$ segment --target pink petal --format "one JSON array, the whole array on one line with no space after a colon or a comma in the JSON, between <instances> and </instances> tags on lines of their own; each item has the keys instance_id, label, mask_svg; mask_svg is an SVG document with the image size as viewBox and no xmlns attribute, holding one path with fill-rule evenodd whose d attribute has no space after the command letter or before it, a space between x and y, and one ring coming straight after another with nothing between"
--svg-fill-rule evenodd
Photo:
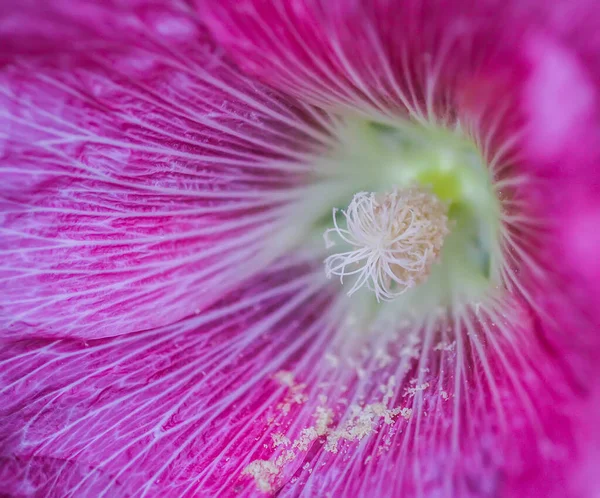
<instances>
[{"instance_id":1,"label":"pink petal","mask_svg":"<svg viewBox=\"0 0 600 498\"><path fill-rule=\"evenodd\" d=\"M600 113L600 59L590 47L598 46L598 5L592 1L554 2L551 7L538 2L475 2L468 0L391 2L384 0L271 2L266 0L224 1L200 0L196 2L216 37L224 44L243 70L285 91L334 108L345 107L377 117L397 119L408 111L416 119L444 124L459 119L482 147L496 183L518 176L528 179L524 185L504 189L502 194L525 206L520 214L526 222L514 227L513 236L520 246L508 256L520 276L510 290L534 294L549 314L558 314L568 328L579 327L580 342L594 341L600 322L598 259L595 255L594 236L589 229L600 217L600 130L598 125ZM542 237L526 235L532 219L549 230ZM538 268L532 270L521 258L530 251ZM581 328L580 312L588 316L587 326ZM541 281L534 273L546 273Z\"/></svg>"},{"instance_id":2,"label":"pink petal","mask_svg":"<svg viewBox=\"0 0 600 498\"><path fill-rule=\"evenodd\" d=\"M563 364L565 376L579 393L578 399L572 401L569 408L573 420L570 437L573 449L573 458L563 462L545 461L543 467L510 484L514 496L577 497L597 496L598 486L589 472L599 465L597 418L600 413L597 358L600 353L600 269L597 256L597 227L600 220L600 156L599 96L596 69L587 59L584 49L564 43L558 39L535 33L524 42L529 62L528 75L520 86L525 135L522 152L529 170L537 181L528 187L531 201L549 222L546 242L535 249L536 260L547 270L544 276L527 271L521 276L536 297L537 308L542 310L536 331ZM557 476L563 476L564 482L555 483Z\"/></svg>"},{"instance_id":3,"label":"pink petal","mask_svg":"<svg viewBox=\"0 0 600 498\"><path fill-rule=\"evenodd\" d=\"M596 468L598 319L596 267L586 232L597 219L594 70L582 70L584 51L566 42L577 31L564 24L564 15L527 10L518 19L510 4L454 2L444 10L435 4L386 2L210 2L209 22L243 67L273 85L328 106L351 106L355 112L396 116L411 107L424 117L448 110L470 116L485 138L506 95L510 117L503 118L490 153L495 154L513 134L546 117L537 103L558 94L564 82L575 89L562 122L510 150L520 155L503 163L496 180L510 177L506 171L528 174L535 181L514 187L515 201L526 201L526 218L553 222L543 240L519 226L511 232L520 242L514 245L506 280L512 294L499 308L460 317L450 315L408 330L397 323L380 323L370 335L366 326L343 322L352 315L345 302L331 300L317 277L282 266L255 280L240 294L208 306L228 289L226 283L210 280L210 297L201 297L202 313L173 325L110 339L6 342L3 385L6 398L0 427L8 492L61 496L225 496L258 494L255 483L242 471L257 460L273 461L285 451L270 438L281 433L293 441L313 425L316 408L331 408L334 418L327 432L296 452L268 483L281 496L594 496L593 469ZM47 334L48 324L59 330L49 335L111 335L110 327L138 331L185 315L204 282L165 304L168 283L173 293L182 274L165 282L164 298L150 297L170 314L147 317L151 304L142 305L139 317L130 305L105 317L84 314L107 299L111 304L121 297L103 294L94 301L73 304L65 297L49 323L25 307L38 320L36 333ZM389 390L388 406L413 410L407 419L396 414L389 424L379 417L363 439L341 440L337 454L327 449L328 438L353 418L349 407L380 403ZM185 93L186 106L206 110L186 92L190 84L204 89L196 74L180 88L154 59L132 68L131 59L107 55L125 77L159 83L149 94L157 107L161 94L173 88ZM84 166L108 175L117 196L135 195L117 189L114 175L118 154L130 151L153 134L146 124L141 133L127 128L127 148L99 148L110 160L61 143L68 158L85 157ZM56 67L43 68L55 80L95 94L93 85L82 84L93 74L112 84L126 84L102 70L101 58L56 76ZM283 132L309 151L322 146L316 126L307 129L309 107L285 109L294 124ZM147 92L134 85L123 96L100 84L100 103L112 105L113 99L130 112L126 116L148 119L145 105L141 109L134 104ZM233 167L232 180L236 195L268 192L272 175L257 167L247 180ZM280 368L293 372L295 385L306 384L299 404L289 400L290 393L272 383ZM224 139L242 151L281 161L265 144L239 139L235 132ZM274 177L278 188L292 188L305 172L284 153L286 166L297 166ZM98 122L96 113L84 129L113 140L116 132L106 116ZM65 97L67 122L81 127L81 109ZM275 121L260 121L270 134L268 144L285 144L292 140L275 134ZM8 142L21 156L24 171L33 170L37 156ZM187 191L181 177L160 179L159 187ZM191 229L214 227L213 204ZM18 127L20 136L46 141L45 131ZM443 61L432 88L424 76L431 73L428 64ZM21 194L24 217L35 216L34 204ZM574 139L584 136L584 154L572 156ZM136 187L146 193L158 183L142 178ZM157 118L162 148L169 121ZM17 323L17 338L32 333L23 321ZM192 192L206 188L207 179L193 179ZM65 158L54 152L53 164L62 173ZM47 99L47 90L35 86L29 95ZM237 84L243 83L219 62L216 66ZM549 56L563 71L544 71ZM136 161L133 176L148 174ZM551 154L543 146L549 135L554 142ZM240 249L231 250L239 272ZM24 186L15 182L11 195L19 195ZM274 96L258 91L269 107ZM217 135L213 128L200 126L202 134ZM136 219L135 230L150 230ZM73 325L61 309L77 317ZM406 29L397 29L399 18L406 21Z\"/></svg>"},{"instance_id":4,"label":"pink petal","mask_svg":"<svg viewBox=\"0 0 600 498\"><path fill-rule=\"evenodd\" d=\"M238 75L221 57L218 50L190 12L175 8L104 8L101 1L73 9L78 16L77 31L90 34L79 40L90 49L37 55L19 55L0 73L0 139L1 209L0 242L0 323L3 335L38 332L48 336L106 337L161 326L198 312L275 257L269 245L284 224L284 205L298 197L296 189L307 183L315 154L321 154L328 142L326 116L265 89ZM115 20L116 33L105 34L111 20ZM124 32L118 44L110 37ZM32 30L40 19L34 16Z\"/></svg>"},{"instance_id":5,"label":"pink petal","mask_svg":"<svg viewBox=\"0 0 600 498\"><path fill-rule=\"evenodd\" d=\"M598 267L592 226L600 219L598 151L598 56L587 46L597 47L597 5L587 2L554 2L550 9L537 2L364 2L320 1L278 2L251 0L242 3L202 1L198 2L217 38L226 46L241 68L278 88L332 108L346 107L375 116L396 117L407 111L422 121L452 122L455 116L473 127L476 136L483 141L491 137L491 147L485 153L490 163L496 163L491 174L497 183L522 174L524 182L503 190L504 195L525 208L505 214L523 218L512 223L506 249L510 267L504 276L510 292L532 304L533 323L509 334L525 334L531 342L520 352L524 376L531 376L538 365L556 369L552 375L569 380L570 420L555 428L556 414L542 415L542 424L565 437L558 446L576 459L574 463L560 455L555 462L527 421L520 436L506 441L508 457L501 481L505 496L550 496L557 492L577 497L576 472L592 454L578 422L597 406L588 399L599 374L594 360L600 351L600 312ZM543 411L544 393L538 385L530 399L535 410ZM515 144L501 156L499 151L513 139ZM502 361L492 347L490 361ZM507 367L500 377L511 378ZM481 393L492 394L490 384Z\"/></svg>"},{"instance_id":6,"label":"pink petal","mask_svg":"<svg viewBox=\"0 0 600 498\"><path fill-rule=\"evenodd\" d=\"M600 92L594 80L593 68L588 65L582 55L566 46L546 37L536 36L529 40L530 75L524 86L523 103L527 117L527 139L524 143L526 152L538 175L560 186L552 196L545 195L545 208L556 221L555 225L559 232L555 238L567 260L568 269L565 273L575 272L575 278L598 288L600 273L598 259L591 249L597 237L594 227L600 212L600 124L598 120L600 113Z\"/></svg>"},{"instance_id":7,"label":"pink petal","mask_svg":"<svg viewBox=\"0 0 600 498\"><path fill-rule=\"evenodd\" d=\"M152 8L160 7L164 2L153 0L107 0L103 2L94 1L86 2L78 0L55 0L51 2L36 0L23 0L19 2L4 2L0 9L0 39L2 43L1 53L5 61L24 54L37 55L50 54L60 51L69 51L82 47L88 42L103 40L106 44L132 36L128 29L141 27L136 17ZM172 15L175 11L183 12L181 2L172 2L172 7L166 9L162 6L163 14Z\"/></svg>"},{"instance_id":8,"label":"pink petal","mask_svg":"<svg viewBox=\"0 0 600 498\"><path fill-rule=\"evenodd\" d=\"M233 496L245 486L254 490L254 484L241 478L241 471L254 453L270 440L263 423L267 416L278 417L276 405L284 399L286 388L272 378L277 371L288 368L307 369L319 356L333 329L323 321L332 313L327 307L328 297L301 259L268 272L200 315L156 330L84 342L78 339L3 341L1 349L0 458L0 492L15 496L53 497L150 496Z\"/></svg>"},{"instance_id":9,"label":"pink petal","mask_svg":"<svg viewBox=\"0 0 600 498\"><path fill-rule=\"evenodd\" d=\"M271 460L291 449L293 454L272 481L272 491L284 496L323 496L323 489L341 497L430 496L500 496L511 478L521 483L524 473L539 471L535 464L549 455L560 464L544 490L565 482L564 469L573 452L569 437L577 418L570 411L577 397L543 344L531 334L532 316L525 303L511 302L511 316L485 315L458 322L450 316L436 325L430 320L421 330L384 325L378 334L349 340L347 300L333 300L305 265L289 262L249 283L244 289L198 316L161 329L83 343L75 339L4 342L0 361L2 393L0 435L3 491L37 497L68 496L259 496L255 481L243 473L251 462ZM376 416L363 437L338 440L334 451L328 444L336 429L347 427L354 407L382 403L405 411L391 415L390 422ZM308 439L301 434L315 425L314 416L318 408L332 410L328 435ZM277 437L284 436L291 442L277 447ZM290 380L276 382L285 371ZM304 437L305 446L292 446Z\"/></svg>"},{"instance_id":10,"label":"pink petal","mask_svg":"<svg viewBox=\"0 0 600 498\"><path fill-rule=\"evenodd\" d=\"M328 106L348 106L372 113L396 115L407 110L426 119L439 115L452 106L454 86L479 71L483 62L494 60L518 43L519 35L539 16L534 2L508 2L497 0L482 2L470 0L430 1L412 0L397 2L386 0L307 0L275 2L268 0L225 1L195 0L201 14L217 38L229 51L243 70L282 90Z\"/></svg>"}]
</instances>

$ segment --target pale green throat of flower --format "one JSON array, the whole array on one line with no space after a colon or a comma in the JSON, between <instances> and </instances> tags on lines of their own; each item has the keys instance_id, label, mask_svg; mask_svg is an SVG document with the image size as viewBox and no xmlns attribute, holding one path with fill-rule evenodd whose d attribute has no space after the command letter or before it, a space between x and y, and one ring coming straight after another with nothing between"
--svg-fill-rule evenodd
<instances>
[{"instance_id":1,"label":"pale green throat of flower","mask_svg":"<svg viewBox=\"0 0 600 498\"><path fill-rule=\"evenodd\" d=\"M324 232L329 255L324 261L327 277L338 276L350 295L370 293L379 301L396 301L415 312L479 300L498 283L501 252L499 248L500 205L485 163L476 146L458 128L451 130L407 124L399 127L376 125L363 122L353 122L342 132L347 148L339 154L340 172L350 198L347 207L334 208L332 224Z\"/></svg>"}]
</instances>

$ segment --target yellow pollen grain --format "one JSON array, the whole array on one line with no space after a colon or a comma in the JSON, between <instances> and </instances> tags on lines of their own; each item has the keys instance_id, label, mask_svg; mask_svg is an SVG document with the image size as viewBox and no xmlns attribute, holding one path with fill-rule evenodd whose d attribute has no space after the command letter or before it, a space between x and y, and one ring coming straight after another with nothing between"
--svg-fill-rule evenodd
<instances>
[{"instance_id":1,"label":"yellow pollen grain","mask_svg":"<svg viewBox=\"0 0 600 498\"><path fill-rule=\"evenodd\" d=\"M281 370L274 374L274 379L278 381L281 385L289 387L295 387L295 380L294 375L291 371Z\"/></svg>"},{"instance_id":2,"label":"yellow pollen grain","mask_svg":"<svg viewBox=\"0 0 600 498\"><path fill-rule=\"evenodd\" d=\"M294 451L290 450L287 450L279 456L276 460L275 463L277 467L281 470L282 467L288 463L294 460L294 459L296 455Z\"/></svg>"},{"instance_id":3,"label":"yellow pollen grain","mask_svg":"<svg viewBox=\"0 0 600 498\"><path fill-rule=\"evenodd\" d=\"M259 490L267 493L272 491L276 479L280 472L280 468L273 462L266 460L254 460L243 469L242 474L250 476L254 479L256 485Z\"/></svg>"},{"instance_id":4,"label":"yellow pollen grain","mask_svg":"<svg viewBox=\"0 0 600 498\"><path fill-rule=\"evenodd\" d=\"M285 370L281 370L272 377L281 385L289 388L288 393L283 401L277 405L277 409L285 415L289 413L293 405L300 405L307 401L308 398L304 391L306 384L302 383L297 383L293 374L293 373Z\"/></svg>"},{"instance_id":5,"label":"yellow pollen grain","mask_svg":"<svg viewBox=\"0 0 600 498\"><path fill-rule=\"evenodd\" d=\"M331 409L323 407L318 407L314 417L316 420L315 424L315 428L319 436L326 434L329 426L333 421L333 412Z\"/></svg>"},{"instance_id":6,"label":"yellow pollen grain","mask_svg":"<svg viewBox=\"0 0 600 498\"><path fill-rule=\"evenodd\" d=\"M421 392L425 390L430 387L430 386L429 382L426 382L419 385L414 386L416 387L411 387L407 388L405 393L404 396L414 396L416 393Z\"/></svg>"},{"instance_id":7,"label":"yellow pollen grain","mask_svg":"<svg viewBox=\"0 0 600 498\"><path fill-rule=\"evenodd\" d=\"M276 433L271 435L274 447L283 446L288 446L292 443L288 437L281 433Z\"/></svg>"},{"instance_id":8,"label":"yellow pollen grain","mask_svg":"<svg viewBox=\"0 0 600 498\"><path fill-rule=\"evenodd\" d=\"M412 415L413 410L409 408L402 408L400 412L400 415L407 420L409 420Z\"/></svg>"},{"instance_id":9,"label":"yellow pollen grain","mask_svg":"<svg viewBox=\"0 0 600 498\"><path fill-rule=\"evenodd\" d=\"M455 341L454 341L450 343L440 342L434 347L434 351L453 351L455 347Z\"/></svg>"}]
</instances>

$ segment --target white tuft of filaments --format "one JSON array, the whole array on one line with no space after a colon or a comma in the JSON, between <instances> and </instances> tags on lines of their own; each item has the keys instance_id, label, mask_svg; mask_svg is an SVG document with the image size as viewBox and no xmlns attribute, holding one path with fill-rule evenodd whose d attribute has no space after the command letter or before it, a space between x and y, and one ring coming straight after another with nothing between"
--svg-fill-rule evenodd
<instances>
[{"instance_id":1,"label":"white tuft of filaments","mask_svg":"<svg viewBox=\"0 0 600 498\"><path fill-rule=\"evenodd\" d=\"M355 194L347 209L341 211L346 221L346 228L340 228L337 218L338 210L333 210L334 228L326 230L324 237L328 249L337 245L331 236L335 234L340 241L350 246L351 250L331 255L325 259L326 277L339 276L342 285L345 277L356 275L356 280L347 295L351 295L364 286L373 291L378 301L390 301L416 285L425 281L429 275L432 265L438 261L445 237L449 232L447 206L429 190L415 187L402 189L396 188L387 193L361 192Z\"/></svg>"}]
</instances>

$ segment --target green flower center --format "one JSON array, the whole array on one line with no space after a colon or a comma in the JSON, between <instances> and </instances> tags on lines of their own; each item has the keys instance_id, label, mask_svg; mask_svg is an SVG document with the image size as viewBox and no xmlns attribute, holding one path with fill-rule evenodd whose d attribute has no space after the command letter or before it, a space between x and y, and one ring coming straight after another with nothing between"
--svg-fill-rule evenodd
<instances>
[{"instance_id":1,"label":"green flower center","mask_svg":"<svg viewBox=\"0 0 600 498\"><path fill-rule=\"evenodd\" d=\"M360 121L349 121L340 134L344 147L333 156L330 171L338 188L333 189L334 204L339 210L337 221L340 230L348 230L347 217L341 216L357 192L371 192L384 195L397 189L423 189L432 193L447 206L449 234L445 235L443 246L435 264L428 271L428 278L406 290L392 304L398 309L404 307L412 313L430 313L432 309L479 301L498 283L501 254L499 246L500 216L500 205L484 160L475 144L460 131L420 126L407 123L396 127ZM359 248L350 246L347 240L339 239L330 254L345 253ZM333 225L331 214L319 221L318 230L323 231ZM350 275L343 283L351 288L354 275ZM370 292L366 287L356 294L364 296ZM356 268L360 267L360 262L354 262Z\"/></svg>"}]
</instances>

